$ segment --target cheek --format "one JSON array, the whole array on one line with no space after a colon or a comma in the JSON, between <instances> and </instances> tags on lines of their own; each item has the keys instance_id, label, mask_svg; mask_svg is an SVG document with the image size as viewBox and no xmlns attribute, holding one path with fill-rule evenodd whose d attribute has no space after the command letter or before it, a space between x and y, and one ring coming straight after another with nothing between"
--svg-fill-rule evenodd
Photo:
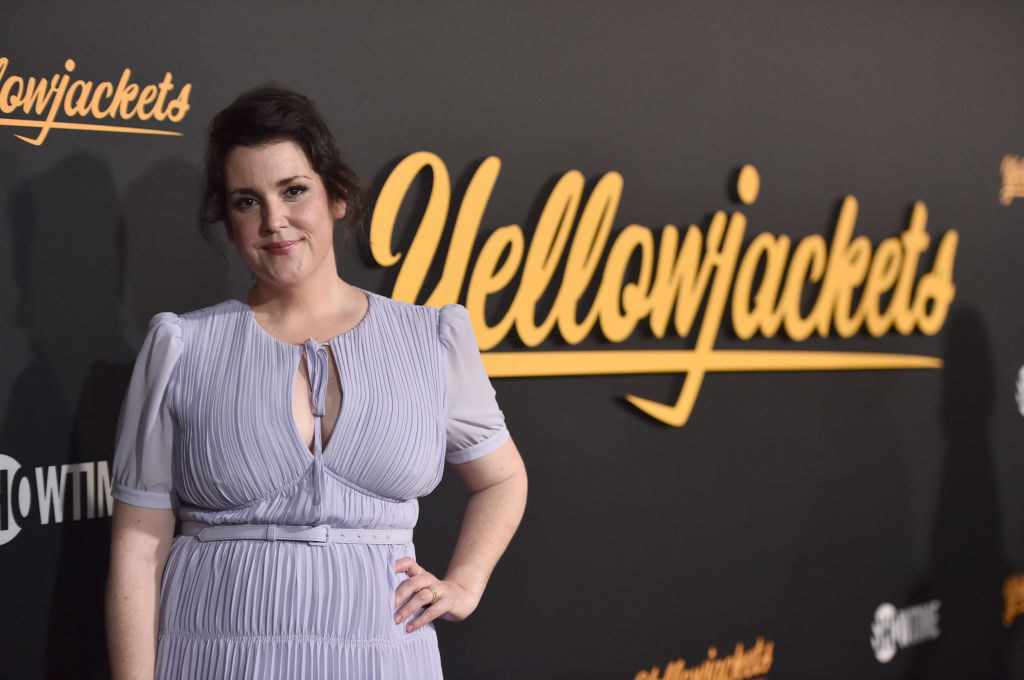
<instances>
[{"instance_id":1,"label":"cheek","mask_svg":"<svg viewBox=\"0 0 1024 680\"><path fill-rule=\"evenodd\" d=\"M258 220L245 215L234 214L225 221L225 226L228 239L238 245L244 245L245 242L256 235L259 227Z\"/></svg>"},{"instance_id":2,"label":"cheek","mask_svg":"<svg viewBox=\"0 0 1024 680\"><path fill-rule=\"evenodd\" d=\"M330 219L328 210L316 201L311 200L302 203L301 205L297 206L294 214L297 220L310 227L322 226L325 221Z\"/></svg>"}]
</instances>

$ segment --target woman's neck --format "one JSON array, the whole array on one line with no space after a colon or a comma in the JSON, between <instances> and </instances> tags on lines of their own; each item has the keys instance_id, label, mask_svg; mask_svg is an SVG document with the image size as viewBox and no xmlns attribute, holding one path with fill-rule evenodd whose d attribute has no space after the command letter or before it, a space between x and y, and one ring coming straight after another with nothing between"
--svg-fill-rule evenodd
<instances>
[{"instance_id":1,"label":"woman's neck","mask_svg":"<svg viewBox=\"0 0 1024 680\"><path fill-rule=\"evenodd\" d=\"M297 286L275 287L262 280L258 281L249 292L248 302L258 322L267 332L283 341L298 344L310 337L319 340L325 340L338 335L357 325L365 314L368 301L365 294L341 279L334 270L327 276L321 276Z\"/></svg>"},{"instance_id":2,"label":"woman's neck","mask_svg":"<svg viewBox=\"0 0 1024 680\"><path fill-rule=\"evenodd\" d=\"M299 286L275 287L259 280L249 292L248 301L254 311L271 317L282 318L299 316L315 318L329 311L343 307L349 299L351 286L335 275L328 279L315 282L308 282Z\"/></svg>"}]
</instances>

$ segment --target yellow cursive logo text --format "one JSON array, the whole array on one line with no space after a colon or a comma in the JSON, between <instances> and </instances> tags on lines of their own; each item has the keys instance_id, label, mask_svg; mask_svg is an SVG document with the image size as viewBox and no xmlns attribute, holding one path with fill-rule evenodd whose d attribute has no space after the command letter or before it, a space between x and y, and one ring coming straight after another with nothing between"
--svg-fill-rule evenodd
<instances>
[{"instance_id":1,"label":"yellow cursive logo text","mask_svg":"<svg viewBox=\"0 0 1024 680\"><path fill-rule=\"evenodd\" d=\"M51 78L8 75L9 58L0 56L0 115L22 115L26 117L0 117L0 125L27 128L40 128L35 137L14 135L19 139L37 146L43 144L51 129L61 129L161 135L181 135L173 131L99 123L74 122L74 119L148 120L180 122L189 110L190 83L183 85L174 98L170 96L175 87L172 74L168 71L160 83L141 86L131 81L131 69L124 69L116 85L111 81L72 80L70 74L76 70L75 60L67 59L64 65L65 73L55 73ZM73 120L57 120L59 114Z\"/></svg>"},{"instance_id":2,"label":"yellow cursive logo text","mask_svg":"<svg viewBox=\"0 0 1024 680\"><path fill-rule=\"evenodd\" d=\"M814 234L795 242L787 236L761 232L745 245L747 218L741 211L714 213L706 229L665 225L658 239L651 228L633 223L611 234L624 183L619 172L602 175L584 202L584 176L574 169L565 173L552 189L529 243L520 225L501 226L488 235L470 271L470 255L502 163L490 156L475 171L458 210L440 279L425 301L428 306L456 302L468 274L466 304L491 377L686 372L683 387L674 405L627 394L630 403L657 420L679 427L687 422L707 372L937 368L943 364L939 358L913 355L839 352L724 350L715 349L726 315L740 340L783 334L798 343L813 335L847 338L863 330L875 338L890 332L934 334L942 328L955 293L953 271L958 241L957 231L947 231L937 245L930 270L917 277L921 258L930 245L925 204L914 203L906 230L873 246L866 237L853 235L859 205L854 196L844 198L831 243ZM431 152L416 152L404 158L383 184L371 221L371 250L375 261L386 267L402 262L391 297L410 302L419 300L428 270L435 259L449 214L452 182L443 161ZM657 339L671 332L683 339L695 334L693 349L487 352L514 331L525 346L536 347L556 330L568 345L578 344L597 328L611 343L626 340L644 319ZM399 210L417 175L429 171L433 183L424 213L407 253L392 252L392 239ZM521 275L510 307L493 326L484 318L487 298L505 290L517 274ZM755 202L761 179L751 165L740 172L738 192L743 203ZM539 299L552 286L558 285L554 302L545 319L536 318ZM603 262L596 297L580 319L580 304ZM631 264L639 261L637 280L626 280ZM565 272L556 284L553 275L561 264ZM808 290L813 292L813 304L806 308Z\"/></svg>"},{"instance_id":3,"label":"yellow cursive logo text","mask_svg":"<svg viewBox=\"0 0 1024 680\"><path fill-rule=\"evenodd\" d=\"M678 659L667 664L663 672L657 667L647 670L641 670L635 676L634 680L744 680L761 677L770 670L773 663L774 643L759 637L750 649L745 649L743 644L737 643L732 653L719 658L717 648L709 648L707 658L697 666L687 668L685 659Z\"/></svg>"}]
</instances>

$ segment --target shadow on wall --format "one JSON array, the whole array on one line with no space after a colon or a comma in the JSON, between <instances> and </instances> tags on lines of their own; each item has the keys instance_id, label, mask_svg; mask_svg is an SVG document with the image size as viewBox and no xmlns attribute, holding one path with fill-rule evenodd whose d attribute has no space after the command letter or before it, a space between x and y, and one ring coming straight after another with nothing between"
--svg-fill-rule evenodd
<instances>
[{"instance_id":1,"label":"shadow on wall","mask_svg":"<svg viewBox=\"0 0 1024 680\"><path fill-rule=\"evenodd\" d=\"M946 442L938 503L933 528L928 577L920 591L914 594L913 603L939 598L940 640L915 646L913 664L907 677L932 679L973 677L996 680L1009 677L1010 636L1002 624L1002 583L1012 571L1003 550L1001 519L990 432L996 396L996 379L988 333L979 312L970 307L960 306L952 315L945 334L941 418Z\"/></svg>"},{"instance_id":2,"label":"shadow on wall","mask_svg":"<svg viewBox=\"0 0 1024 680\"><path fill-rule=\"evenodd\" d=\"M172 159L158 164L128 185L124 202L126 301L135 327L143 332L153 314L165 311L180 313L219 302L226 298L245 294L251 280L243 265L239 264L233 247L225 241L219 253L203 241L197 229L200 173L192 164Z\"/></svg>"},{"instance_id":3,"label":"shadow on wall","mask_svg":"<svg viewBox=\"0 0 1024 680\"><path fill-rule=\"evenodd\" d=\"M19 615L0 617L0 635L18 654L4 663L4 677L32 678L44 668L46 678L108 678L103 617L110 525L98 493L95 469L86 474L65 473L61 465L112 460L118 415L138 346L150 317L158 311L186 311L246 292L250 276L227 245L220 254L201 240L196 225L199 172L180 160L160 163L128 185L122 207L110 168L94 156L81 153L61 159L50 170L24 182L24 173L5 172L11 189L4 218L10 227L11 286L0 300L4 348L10 350L0 384L5 410L0 437L0 452L17 460L35 490L35 469L54 466L55 482L64 479L63 502L51 509L41 509L39 493L34 493L21 533L7 546L0 574L6 583L18 583L5 595L5 610Z\"/></svg>"},{"instance_id":4,"label":"shadow on wall","mask_svg":"<svg viewBox=\"0 0 1024 680\"><path fill-rule=\"evenodd\" d=\"M906 444L904 419L892 397L891 376L885 372L852 372L848 375L821 374L825 389L818 412L804 414L809 428L817 428L821 441L814 462L794 471L808 495L802 524L788 529L795 535L790 560L783 565L786 575L778 616L771 628L778 637L780 647L806 651L779 657L773 673L782 678L872 678L879 671L869 643L871 609L885 593L901 592L909 581L905 566L913 563L910 540L914 532L907 489L913 483L900 452Z\"/></svg>"},{"instance_id":5,"label":"shadow on wall","mask_svg":"<svg viewBox=\"0 0 1024 680\"><path fill-rule=\"evenodd\" d=\"M0 233L9 246L0 250L0 345L3 349L3 359L0 363L0 413L7 413L14 383L21 371L28 362L30 355L26 334L18 320L19 290L15 277L16 251L13 246L18 225L14 215L15 207L12 201L5 201L4 209L0 211ZM13 187L25 177L14 154L0 154L0 187ZM10 453L0 449L0 454Z\"/></svg>"},{"instance_id":6,"label":"shadow on wall","mask_svg":"<svg viewBox=\"0 0 1024 680\"><path fill-rule=\"evenodd\" d=\"M129 375L133 352L122 336L123 224L111 171L93 156L80 154L67 157L52 169L14 188L9 204L18 298L17 318L28 338L32 355L13 385L0 438L0 450L17 459L24 469L105 460L111 457L116 419ZM97 510L86 487L90 476L68 474L62 503L48 512L49 522L42 526L38 493L20 534L5 550L5 582L19 584L5 594L5 609L19 615L3 617L4 640L19 652L5 669L13 677L29 677L43 667L47 678L98 678L107 676L103 618L103 598L109 540L109 521L89 518Z\"/></svg>"}]
</instances>

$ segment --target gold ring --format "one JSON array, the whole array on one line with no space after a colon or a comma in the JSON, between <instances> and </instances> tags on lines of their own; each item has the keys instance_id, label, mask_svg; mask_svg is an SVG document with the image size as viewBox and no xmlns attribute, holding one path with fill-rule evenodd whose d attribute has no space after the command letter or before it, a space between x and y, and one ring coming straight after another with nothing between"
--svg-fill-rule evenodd
<instances>
[{"instance_id":1,"label":"gold ring","mask_svg":"<svg viewBox=\"0 0 1024 680\"><path fill-rule=\"evenodd\" d=\"M432 585L425 586L431 591L433 596L432 599L426 606L429 606L435 603L439 599L439 595L435 589Z\"/></svg>"}]
</instances>

